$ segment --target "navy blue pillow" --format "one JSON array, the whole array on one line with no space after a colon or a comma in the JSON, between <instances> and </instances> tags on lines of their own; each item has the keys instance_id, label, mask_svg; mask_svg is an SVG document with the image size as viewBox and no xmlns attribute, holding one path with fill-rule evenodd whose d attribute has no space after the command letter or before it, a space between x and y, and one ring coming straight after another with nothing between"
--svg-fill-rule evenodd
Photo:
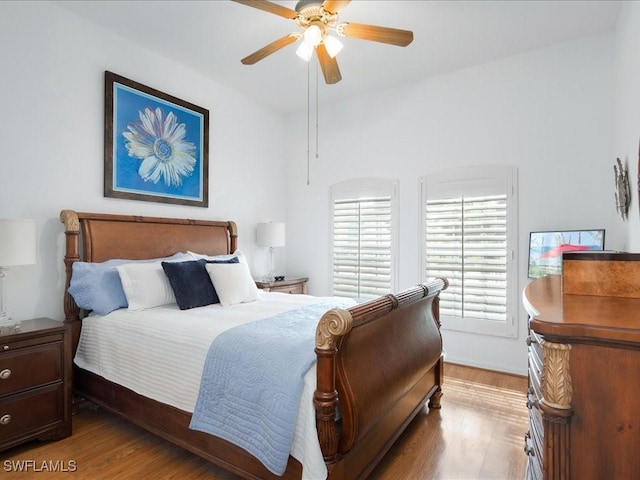
<instances>
[{"instance_id":1,"label":"navy blue pillow","mask_svg":"<svg viewBox=\"0 0 640 480\"><path fill-rule=\"evenodd\" d=\"M206 262L203 260L193 260L195 261L175 262L162 262L162 267L168 279L174 293L178 306L182 310L208 305L219 302L218 298L205 267Z\"/></svg>"},{"instance_id":2,"label":"navy blue pillow","mask_svg":"<svg viewBox=\"0 0 640 480\"><path fill-rule=\"evenodd\" d=\"M238 263L238 258L235 257L229 260L219 261L208 261L203 259L191 261L179 262L162 262L162 267L168 279L174 293L179 309L184 310L219 303L219 298L214 288L209 275L205 267L206 263Z\"/></svg>"}]
</instances>

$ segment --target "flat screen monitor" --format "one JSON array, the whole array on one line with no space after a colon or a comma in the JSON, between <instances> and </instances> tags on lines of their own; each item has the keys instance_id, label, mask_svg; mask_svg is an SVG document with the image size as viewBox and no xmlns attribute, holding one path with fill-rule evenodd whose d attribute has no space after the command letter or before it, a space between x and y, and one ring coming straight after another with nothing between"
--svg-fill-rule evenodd
<instances>
[{"instance_id":1,"label":"flat screen monitor","mask_svg":"<svg viewBox=\"0 0 640 480\"><path fill-rule=\"evenodd\" d=\"M584 251L604 251L605 229L587 230L541 231L530 233L528 271L528 278L538 278L547 275L556 275L562 273L562 256L563 252Z\"/></svg>"}]
</instances>

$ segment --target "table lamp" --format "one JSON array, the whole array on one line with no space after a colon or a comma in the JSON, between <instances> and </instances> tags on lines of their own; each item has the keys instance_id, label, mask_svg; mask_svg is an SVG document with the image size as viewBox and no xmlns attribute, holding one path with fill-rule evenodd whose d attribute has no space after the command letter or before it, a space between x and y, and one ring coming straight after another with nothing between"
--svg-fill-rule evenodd
<instances>
[{"instance_id":1,"label":"table lamp","mask_svg":"<svg viewBox=\"0 0 640 480\"><path fill-rule=\"evenodd\" d=\"M36 263L36 223L34 220L16 219L0 219L0 326L19 326L20 322L12 319L10 315L6 310L6 295L4 281L10 266L29 265Z\"/></svg>"},{"instance_id":2,"label":"table lamp","mask_svg":"<svg viewBox=\"0 0 640 480\"><path fill-rule=\"evenodd\" d=\"M269 222L267 223L259 223L257 227L257 243L261 246L266 246L270 248L270 268L268 274L264 277L264 281L271 282L275 280L274 253L274 248L285 246L285 223Z\"/></svg>"}]
</instances>

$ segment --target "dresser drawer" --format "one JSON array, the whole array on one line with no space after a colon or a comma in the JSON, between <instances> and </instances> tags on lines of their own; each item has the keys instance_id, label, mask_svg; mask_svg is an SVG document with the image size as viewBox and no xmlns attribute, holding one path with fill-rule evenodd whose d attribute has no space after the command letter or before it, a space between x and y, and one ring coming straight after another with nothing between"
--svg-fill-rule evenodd
<instances>
[{"instance_id":1,"label":"dresser drawer","mask_svg":"<svg viewBox=\"0 0 640 480\"><path fill-rule=\"evenodd\" d=\"M529 427L530 429L531 443L534 449L534 455L540 464L543 464L544 442L544 433L541 414L540 410L534 407L530 411L530 423Z\"/></svg>"},{"instance_id":2,"label":"dresser drawer","mask_svg":"<svg viewBox=\"0 0 640 480\"><path fill-rule=\"evenodd\" d=\"M14 350L8 350L0 354L0 396L6 395L62 380L63 370L63 355L62 342L55 342Z\"/></svg>"},{"instance_id":3,"label":"dresser drawer","mask_svg":"<svg viewBox=\"0 0 640 480\"><path fill-rule=\"evenodd\" d=\"M272 287L268 290L271 292L276 292L294 294L303 294L303 284L294 284L296 285L280 286Z\"/></svg>"},{"instance_id":4,"label":"dresser drawer","mask_svg":"<svg viewBox=\"0 0 640 480\"><path fill-rule=\"evenodd\" d=\"M64 385L60 383L43 387L24 393L8 396L0 399L0 443L8 442L15 438L31 434L37 435L41 431L46 430L56 423L62 423L64 419Z\"/></svg>"},{"instance_id":5,"label":"dresser drawer","mask_svg":"<svg viewBox=\"0 0 640 480\"><path fill-rule=\"evenodd\" d=\"M543 476L541 466L539 461L534 457L530 456L527 464L526 479L529 480L543 480Z\"/></svg>"},{"instance_id":6,"label":"dresser drawer","mask_svg":"<svg viewBox=\"0 0 640 480\"><path fill-rule=\"evenodd\" d=\"M543 365L543 354L541 344L542 338L534 333L533 331L530 331L527 341L528 349L528 370L530 382L530 385L534 390L538 400L542 399L541 380Z\"/></svg>"},{"instance_id":7,"label":"dresser drawer","mask_svg":"<svg viewBox=\"0 0 640 480\"><path fill-rule=\"evenodd\" d=\"M527 473L527 479L543 479L543 433L540 413L538 409L534 407L529 409L529 431L525 439L525 450L528 456Z\"/></svg>"},{"instance_id":8,"label":"dresser drawer","mask_svg":"<svg viewBox=\"0 0 640 480\"><path fill-rule=\"evenodd\" d=\"M538 401L540 401L543 397L542 393L541 384L542 365L537 364L536 359L530 355L529 358L528 372L529 376L529 382L530 386Z\"/></svg>"}]
</instances>

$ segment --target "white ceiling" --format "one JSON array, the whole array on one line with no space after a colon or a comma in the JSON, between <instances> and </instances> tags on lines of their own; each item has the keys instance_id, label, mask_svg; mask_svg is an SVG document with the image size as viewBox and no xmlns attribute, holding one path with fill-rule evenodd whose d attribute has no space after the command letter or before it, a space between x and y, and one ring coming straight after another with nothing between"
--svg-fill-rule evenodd
<instances>
[{"instance_id":1,"label":"white ceiling","mask_svg":"<svg viewBox=\"0 0 640 480\"><path fill-rule=\"evenodd\" d=\"M574 39L614 30L622 1L450 1L353 0L341 13L339 20L413 30L415 40L406 48L342 37L344 48L337 57L343 79L336 85L325 85L320 71L320 98L326 102L396 86ZM121 0L117 1L59 1L55 3L134 42L183 64L220 83L254 98L284 113L306 108L307 98L307 63L295 56L296 44L288 46L252 66L241 65L240 59L279 38L298 29L294 21L228 0L198 1ZM316 78L317 62L312 58L311 71L312 89ZM296 1L276 1L282 5L294 9Z\"/></svg>"}]
</instances>

